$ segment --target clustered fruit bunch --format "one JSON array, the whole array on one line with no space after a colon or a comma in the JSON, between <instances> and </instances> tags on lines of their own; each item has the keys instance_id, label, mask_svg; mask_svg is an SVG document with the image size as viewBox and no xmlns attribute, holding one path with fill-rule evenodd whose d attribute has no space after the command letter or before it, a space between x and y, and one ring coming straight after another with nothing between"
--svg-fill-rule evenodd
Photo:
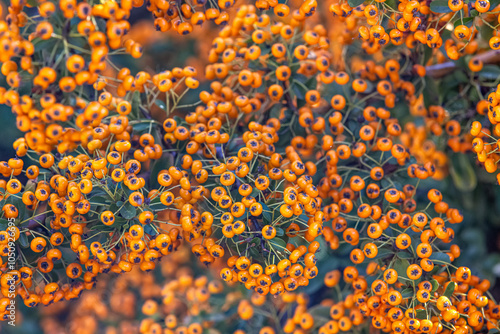
<instances>
[{"instance_id":1,"label":"clustered fruit bunch","mask_svg":"<svg viewBox=\"0 0 500 334\"><path fill-rule=\"evenodd\" d=\"M456 157L476 152L478 163L492 174L497 170L500 129L500 92L498 78L490 75L499 45L500 1L298 0L291 1L263 0L205 0L43 1L12 0L0 23L1 102L15 114L17 127L23 134L13 145L17 155L0 163L0 267L0 314L9 321L10 294L18 295L27 307L54 304L55 315L64 311L57 304L78 305L79 312L68 314L73 332L93 333L112 312L114 323L108 329L122 332L199 334L214 327L232 333L344 333L363 325L389 333L468 333L499 330L500 308L489 292L490 282L473 274L470 268L453 264L462 251L453 238L465 216L439 191L439 183L450 174L456 179ZM207 44L202 67L140 63L148 51L134 36L139 36L134 18L140 10L152 13L151 25L167 37L200 33L197 43ZM57 319L48 318L42 327L48 332L61 329ZM121 65L133 59L139 70ZM126 303L142 305L140 314ZM6 260L15 253L16 268ZM98 297L107 288L113 297ZM436 96L438 84L446 92Z\"/></svg>"}]
</instances>

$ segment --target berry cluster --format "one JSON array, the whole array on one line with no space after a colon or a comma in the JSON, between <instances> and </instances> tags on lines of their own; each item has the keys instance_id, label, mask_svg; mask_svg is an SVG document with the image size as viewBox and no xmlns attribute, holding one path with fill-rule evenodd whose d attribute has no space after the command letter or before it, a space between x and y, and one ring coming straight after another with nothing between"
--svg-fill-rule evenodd
<instances>
[{"instance_id":1,"label":"berry cluster","mask_svg":"<svg viewBox=\"0 0 500 334\"><path fill-rule=\"evenodd\" d=\"M15 157L0 162L0 269L0 315L7 321L12 286L26 306L81 303L87 324L73 314L72 327L92 332L108 309L130 320L122 329L145 333L201 333L211 328L237 333L338 333L368 323L372 330L399 333L468 333L499 329L500 309L488 291L491 283L473 274L473 269L453 264L462 251L454 241L457 224L466 223L463 213L438 189L450 173L457 180L455 158L473 151L489 173L497 172L499 92L489 92L499 84L489 71L500 43L497 36L498 2L424 1L271 1L133 1L67 1L11 2L5 19L0 22L1 70L5 83L0 88L0 102L12 110L23 136L14 141ZM208 36L199 41L201 66L140 63L148 52L133 17L141 8L153 14L153 27L162 32L176 30L175 38L183 40L196 27ZM97 297L107 286L121 296L110 300ZM138 303L141 296L141 316L130 307L116 307L129 301ZM17 268L9 268L6 261L15 247ZM48 333L58 327L56 320L43 326ZM128 61L139 66L122 66Z\"/></svg>"}]
</instances>

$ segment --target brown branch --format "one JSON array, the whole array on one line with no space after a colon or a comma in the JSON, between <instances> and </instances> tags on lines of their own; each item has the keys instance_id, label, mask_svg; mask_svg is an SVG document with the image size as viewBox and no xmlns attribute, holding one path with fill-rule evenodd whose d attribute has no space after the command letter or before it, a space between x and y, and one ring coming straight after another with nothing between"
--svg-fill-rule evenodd
<instances>
[{"instance_id":1,"label":"brown branch","mask_svg":"<svg viewBox=\"0 0 500 334\"><path fill-rule=\"evenodd\" d=\"M426 66L426 72L428 76L435 78L439 78L453 71L458 66L452 61L434 65ZM489 50L489 51L476 55L474 58L482 61L483 63L488 64L496 63L500 62L500 50Z\"/></svg>"}]
</instances>

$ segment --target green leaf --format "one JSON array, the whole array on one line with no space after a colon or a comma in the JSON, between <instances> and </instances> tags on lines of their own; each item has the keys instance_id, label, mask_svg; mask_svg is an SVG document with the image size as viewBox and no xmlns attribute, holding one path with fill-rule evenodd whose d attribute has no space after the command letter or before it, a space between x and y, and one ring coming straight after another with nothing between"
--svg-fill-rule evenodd
<instances>
[{"instance_id":1,"label":"green leaf","mask_svg":"<svg viewBox=\"0 0 500 334\"><path fill-rule=\"evenodd\" d=\"M267 240L268 243L273 247L275 251L282 253L286 252L285 251L286 245L287 244L283 239L275 237L275 238Z\"/></svg>"},{"instance_id":2,"label":"green leaf","mask_svg":"<svg viewBox=\"0 0 500 334\"><path fill-rule=\"evenodd\" d=\"M444 0L435 0L430 3L430 10L435 13L447 13L452 12L448 5L448 1Z\"/></svg>"},{"instance_id":3,"label":"green leaf","mask_svg":"<svg viewBox=\"0 0 500 334\"><path fill-rule=\"evenodd\" d=\"M454 71L453 74L454 78L460 83L468 83L469 81L469 77L462 71Z\"/></svg>"},{"instance_id":4,"label":"green leaf","mask_svg":"<svg viewBox=\"0 0 500 334\"><path fill-rule=\"evenodd\" d=\"M8 226L8 222L7 220L2 218L1 220L0 218L0 231L7 231Z\"/></svg>"},{"instance_id":5,"label":"green leaf","mask_svg":"<svg viewBox=\"0 0 500 334\"><path fill-rule=\"evenodd\" d=\"M427 311L422 309L417 309L415 313L415 317L422 320L427 319L428 315L427 316Z\"/></svg>"},{"instance_id":6,"label":"green leaf","mask_svg":"<svg viewBox=\"0 0 500 334\"><path fill-rule=\"evenodd\" d=\"M12 204L16 207L19 213L17 219L15 220L19 221L23 221L27 216L27 209L25 204L23 203L21 198L13 196L11 196L7 199L7 203Z\"/></svg>"},{"instance_id":7,"label":"green leaf","mask_svg":"<svg viewBox=\"0 0 500 334\"><path fill-rule=\"evenodd\" d=\"M39 168L39 174L51 174L54 173L50 170L43 168Z\"/></svg>"},{"instance_id":8,"label":"green leaf","mask_svg":"<svg viewBox=\"0 0 500 334\"><path fill-rule=\"evenodd\" d=\"M290 68L291 72L294 73L300 68L300 64L296 63L298 64L291 65Z\"/></svg>"},{"instance_id":9,"label":"green leaf","mask_svg":"<svg viewBox=\"0 0 500 334\"><path fill-rule=\"evenodd\" d=\"M317 241L319 242L320 246L318 250L315 254L317 261L320 261L327 257L329 248L326 244L326 242L324 238L318 238Z\"/></svg>"},{"instance_id":10,"label":"green leaf","mask_svg":"<svg viewBox=\"0 0 500 334\"><path fill-rule=\"evenodd\" d=\"M29 246L28 238L27 237L25 233L21 233L18 240L21 247L24 248L28 248Z\"/></svg>"},{"instance_id":11,"label":"green leaf","mask_svg":"<svg viewBox=\"0 0 500 334\"><path fill-rule=\"evenodd\" d=\"M483 24L483 25L479 27L480 35L482 40L488 41L493 35L494 30L488 25L487 24Z\"/></svg>"},{"instance_id":12,"label":"green leaf","mask_svg":"<svg viewBox=\"0 0 500 334\"><path fill-rule=\"evenodd\" d=\"M103 206L107 208L108 211L110 205L112 201L110 197L106 195L97 195L92 197L91 197L89 201L91 205L91 209L92 211L96 211L97 207ZM94 213L90 212L89 213L90 217L94 216Z\"/></svg>"},{"instance_id":13,"label":"green leaf","mask_svg":"<svg viewBox=\"0 0 500 334\"><path fill-rule=\"evenodd\" d=\"M156 197L151 201L149 205L149 209L153 211L161 211L167 208L166 207L163 203L161 203L160 197Z\"/></svg>"},{"instance_id":14,"label":"green leaf","mask_svg":"<svg viewBox=\"0 0 500 334\"><path fill-rule=\"evenodd\" d=\"M433 54L433 49L427 46L428 45L423 45L424 51L424 56L423 63L427 63L429 59L430 59Z\"/></svg>"},{"instance_id":15,"label":"green leaf","mask_svg":"<svg viewBox=\"0 0 500 334\"><path fill-rule=\"evenodd\" d=\"M393 251L389 249L385 248L381 248L380 250L379 248L377 255L374 259L382 259L387 257L393 254Z\"/></svg>"},{"instance_id":16,"label":"green leaf","mask_svg":"<svg viewBox=\"0 0 500 334\"><path fill-rule=\"evenodd\" d=\"M131 113L132 115L136 115L139 119L143 118L139 108L141 104L141 98L140 93L139 91L135 91L133 94L131 106Z\"/></svg>"},{"instance_id":17,"label":"green leaf","mask_svg":"<svg viewBox=\"0 0 500 334\"><path fill-rule=\"evenodd\" d=\"M38 37L33 39L32 43L34 46L36 51L45 50L51 50L55 45L57 40L53 39L44 40Z\"/></svg>"},{"instance_id":18,"label":"green leaf","mask_svg":"<svg viewBox=\"0 0 500 334\"><path fill-rule=\"evenodd\" d=\"M388 6L393 9L397 9L396 0L386 0L385 4Z\"/></svg>"},{"instance_id":19,"label":"green leaf","mask_svg":"<svg viewBox=\"0 0 500 334\"><path fill-rule=\"evenodd\" d=\"M158 125L151 124L154 122L145 121L147 122L142 122L134 124L133 123L133 127L132 125L134 131L139 132L145 131Z\"/></svg>"},{"instance_id":20,"label":"green leaf","mask_svg":"<svg viewBox=\"0 0 500 334\"><path fill-rule=\"evenodd\" d=\"M122 205L118 206L117 203L111 203L107 209L108 210L112 212L117 212L117 211L123 204L124 203L120 201L118 201L122 203L120 204Z\"/></svg>"},{"instance_id":21,"label":"green leaf","mask_svg":"<svg viewBox=\"0 0 500 334\"><path fill-rule=\"evenodd\" d=\"M111 232L113 231L113 227L116 223L116 221L113 225L109 226L105 225L101 223L97 224L93 226L92 226L90 230L94 230L103 231ZM117 221L117 218L116 219Z\"/></svg>"},{"instance_id":22,"label":"green leaf","mask_svg":"<svg viewBox=\"0 0 500 334\"><path fill-rule=\"evenodd\" d=\"M315 76L311 76L305 83L305 86L309 88L309 90L315 89L317 85L318 80L317 79Z\"/></svg>"},{"instance_id":23,"label":"green leaf","mask_svg":"<svg viewBox=\"0 0 500 334\"><path fill-rule=\"evenodd\" d=\"M436 83L435 79L431 78L427 75L425 78L426 85L423 92L424 98L424 103L426 108L433 104L439 104L440 90L437 84ZM425 46L427 51L427 49L432 50L426 46Z\"/></svg>"},{"instance_id":24,"label":"green leaf","mask_svg":"<svg viewBox=\"0 0 500 334\"><path fill-rule=\"evenodd\" d=\"M249 245L251 246L249 247L255 247L259 245L260 245L261 241L262 240L258 237L256 237L252 239Z\"/></svg>"},{"instance_id":25,"label":"green leaf","mask_svg":"<svg viewBox=\"0 0 500 334\"><path fill-rule=\"evenodd\" d=\"M414 256L410 253L404 251L400 251L396 253L396 256L400 258L401 259L412 259Z\"/></svg>"},{"instance_id":26,"label":"green leaf","mask_svg":"<svg viewBox=\"0 0 500 334\"><path fill-rule=\"evenodd\" d=\"M150 223L150 225L146 225L144 228L144 232L149 235L154 236L158 234L159 233L155 231L151 225Z\"/></svg>"},{"instance_id":27,"label":"green leaf","mask_svg":"<svg viewBox=\"0 0 500 334\"><path fill-rule=\"evenodd\" d=\"M393 268L397 272L399 277L402 277L407 278L407 274L406 272L409 265L409 261L405 259L400 259L395 261Z\"/></svg>"},{"instance_id":28,"label":"green leaf","mask_svg":"<svg viewBox=\"0 0 500 334\"><path fill-rule=\"evenodd\" d=\"M402 298L405 299L411 298L411 297L415 295L414 290L413 292L413 288L409 287L411 288L407 288L401 291Z\"/></svg>"},{"instance_id":29,"label":"green leaf","mask_svg":"<svg viewBox=\"0 0 500 334\"><path fill-rule=\"evenodd\" d=\"M464 154L454 154L451 158L452 163L450 165L450 172L453 181L458 190L463 192L467 192L471 191L475 189L477 184L477 177L474 169L470 160L468 156Z\"/></svg>"},{"instance_id":30,"label":"green leaf","mask_svg":"<svg viewBox=\"0 0 500 334\"><path fill-rule=\"evenodd\" d=\"M471 27L472 27L474 21L474 17L467 17L462 19L457 19L454 23L454 27L456 27L460 25L464 25L470 28Z\"/></svg>"},{"instance_id":31,"label":"green leaf","mask_svg":"<svg viewBox=\"0 0 500 334\"><path fill-rule=\"evenodd\" d=\"M261 249L261 239L257 237L254 237L249 244L249 249L250 255L254 258L258 258L256 259L262 258L262 254L260 253L259 249Z\"/></svg>"},{"instance_id":32,"label":"green leaf","mask_svg":"<svg viewBox=\"0 0 500 334\"><path fill-rule=\"evenodd\" d=\"M127 202L120 210L119 212L123 218L128 219L126 220L134 218L136 215L136 208L129 202Z\"/></svg>"},{"instance_id":33,"label":"green leaf","mask_svg":"<svg viewBox=\"0 0 500 334\"><path fill-rule=\"evenodd\" d=\"M492 0L488 1L490 2L490 8L493 9L500 4L500 0Z\"/></svg>"},{"instance_id":34,"label":"green leaf","mask_svg":"<svg viewBox=\"0 0 500 334\"><path fill-rule=\"evenodd\" d=\"M321 318L330 319L330 307L318 305L309 309L308 312L310 314L316 319Z\"/></svg>"},{"instance_id":35,"label":"green leaf","mask_svg":"<svg viewBox=\"0 0 500 334\"><path fill-rule=\"evenodd\" d=\"M262 214L263 218L263 220L264 224L268 225L269 224L272 222L272 215L271 211L267 205L261 202L261 203L263 210Z\"/></svg>"},{"instance_id":36,"label":"green leaf","mask_svg":"<svg viewBox=\"0 0 500 334\"><path fill-rule=\"evenodd\" d=\"M450 282L447 286L443 294L445 296L449 298L454 292L456 287L456 283L454 282Z\"/></svg>"},{"instance_id":37,"label":"green leaf","mask_svg":"<svg viewBox=\"0 0 500 334\"><path fill-rule=\"evenodd\" d=\"M434 279L431 279L432 288L431 292L435 292L439 287L440 285L438 281Z\"/></svg>"},{"instance_id":38,"label":"green leaf","mask_svg":"<svg viewBox=\"0 0 500 334\"><path fill-rule=\"evenodd\" d=\"M298 84L294 83L292 83L292 90L296 97L300 100L304 100L305 98L305 94L306 92L302 86Z\"/></svg>"},{"instance_id":39,"label":"green leaf","mask_svg":"<svg viewBox=\"0 0 500 334\"><path fill-rule=\"evenodd\" d=\"M111 199L109 196L105 196L97 195L99 196L94 196L90 198L89 203L90 201L91 205L105 205L110 204L112 200Z\"/></svg>"},{"instance_id":40,"label":"green leaf","mask_svg":"<svg viewBox=\"0 0 500 334\"><path fill-rule=\"evenodd\" d=\"M348 0L348 4L353 8L358 6L364 3L364 0Z\"/></svg>"},{"instance_id":41,"label":"green leaf","mask_svg":"<svg viewBox=\"0 0 500 334\"><path fill-rule=\"evenodd\" d=\"M155 99L155 104L160 108L163 110L166 110L166 107L165 102L159 99L157 99L156 101Z\"/></svg>"},{"instance_id":42,"label":"green leaf","mask_svg":"<svg viewBox=\"0 0 500 334\"><path fill-rule=\"evenodd\" d=\"M491 80L497 80L500 75L500 69L498 66L494 65L484 65L481 71L478 72L478 75L479 79L486 80L486 81Z\"/></svg>"},{"instance_id":43,"label":"green leaf","mask_svg":"<svg viewBox=\"0 0 500 334\"><path fill-rule=\"evenodd\" d=\"M184 118L181 117L176 115L176 116L173 117L173 118L177 123L178 125L185 124L185 122Z\"/></svg>"},{"instance_id":44,"label":"green leaf","mask_svg":"<svg viewBox=\"0 0 500 334\"><path fill-rule=\"evenodd\" d=\"M435 263L442 264L450 264L450 259L448 255L444 253L439 252L435 252L428 258L433 261L438 261Z\"/></svg>"},{"instance_id":45,"label":"green leaf","mask_svg":"<svg viewBox=\"0 0 500 334\"><path fill-rule=\"evenodd\" d=\"M279 227L277 227L276 230L276 236L279 236L280 237L284 235L285 233L283 229Z\"/></svg>"}]
</instances>

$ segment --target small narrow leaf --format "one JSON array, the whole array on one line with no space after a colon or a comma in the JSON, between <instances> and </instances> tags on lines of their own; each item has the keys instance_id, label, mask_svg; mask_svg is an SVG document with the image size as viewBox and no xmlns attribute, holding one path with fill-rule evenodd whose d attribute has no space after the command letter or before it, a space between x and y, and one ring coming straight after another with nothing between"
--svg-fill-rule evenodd
<instances>
[{"instance_id":1,"label":"small narrow leaf","mask_svg":"<svg viewBox=\"0 0 500 334\"><path fill-rule=\"evenodd\" d=\"M364 0L348 0L348 4L353 8L354 8L364 3Z\"/></svg>"},{"instance_id":2,"label":"small narrow leaf","mask_svg":"<svg viewBox=\"0 0 500 334\"><path fill-rule=\"evenodd\" d=\"M432 285L432 289L431 292L435 292L439 287L440 285L438 281L434 279L433 279L430 281Z\"/></svg>"},{"instance_id":3,"label":"small narrow leaf","mask_svg":"<svg viewBox=\"0 0 500 334\"><path fill-rule=\"evenodd\" d=\"M120 210L119 212L123 218L127 219L128 220L134 218L136 215L136 208L129 202L127 202Z\"/></svg>"},{"instance_id":4,"label":"small narrow leaf","mask_svg":"<svg viewBox=\"0 0 500 334\"><path fill-rule=\"evenodd\" d=\"M454 282L450 282L447 286L445 290L443 295L449 298L453 293L454 292L456 287L456 283Z\"/></svg>"},{"instance_id":5,"label":"small narrow leaf","mask_svg":"<svg viewBox=\"0 0 500 334\"><path fill-rule=\"evenodd\" d=\"M431 260L436 262L436 263L441 265L450 263L450 259L448 255L444 253L436 252L435 252L428 258Z\"/></svg>"},{"instance_id":6,"label":"small narrow leaf","mask_svg":"<svg viewBox=\"0 0 500 334\"><path fill-rule=\"evenodd\" d=\"M447 13L452 12L448 5L448 1L444 0L435 0L430 3L430 10L435 13Z\"/></svg>"}]
</instances>

